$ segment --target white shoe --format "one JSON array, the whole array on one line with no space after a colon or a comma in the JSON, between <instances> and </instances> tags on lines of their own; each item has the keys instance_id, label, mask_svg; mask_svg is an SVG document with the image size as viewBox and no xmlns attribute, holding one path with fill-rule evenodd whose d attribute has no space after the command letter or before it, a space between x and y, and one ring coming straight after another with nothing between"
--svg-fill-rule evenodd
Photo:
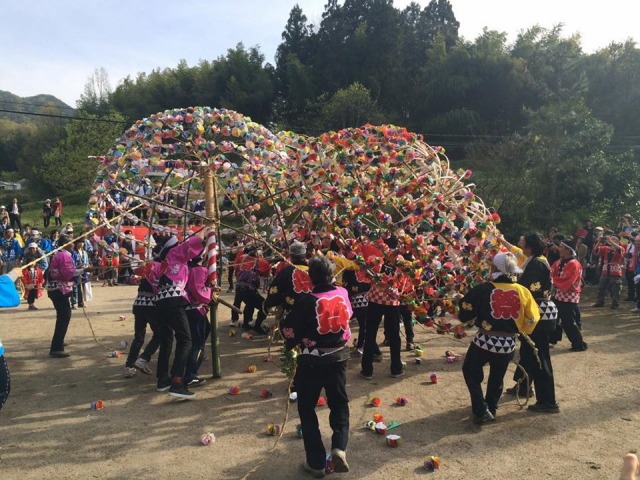
<instances>
[{"instance_id":1,"label":"white shoe","mask_svg":"<svg viewBox=\"0 0 640 480\"><path fill-rule=\"evenodd\" d=\"M346 452L342 450L335 448L337 449L332 449L331 453L331 457L334 465L334 472L338 473L342 473L349 472L349 466L346 459Z\"/></svg>"},{"instance_id":2,"label":"white shoe","mask_svg":"<svg viewBox=\"0 0 640 480\"><path fill-rule=\"evenodd\" d=\"M631 309L632 314L633 313L640 313L640 308L635 307L637 308Z\"/></svg>"},{"instance_id":3,"label":"white shoe","mask_svg":"<svg viewBox=\"0 0 640 480\"><path fill-rule=\"evenodd\" d=\"M126 367L125 365L124 370L124 378L133 378L136 373L136 369L132 367Z\"/></svg>"},{"instance_id":4,"label":"white shoe","mask_svg":"<svg viewBox=\"0 0 640 480\"><path fill-rule=\"evenodd\" d=\"M148 362L144 359L140 357L135 361L134 365L135 369L140 370L142 374L150 375L153 373L152 372L148 365Z\"/></svg>"}]
</instances>

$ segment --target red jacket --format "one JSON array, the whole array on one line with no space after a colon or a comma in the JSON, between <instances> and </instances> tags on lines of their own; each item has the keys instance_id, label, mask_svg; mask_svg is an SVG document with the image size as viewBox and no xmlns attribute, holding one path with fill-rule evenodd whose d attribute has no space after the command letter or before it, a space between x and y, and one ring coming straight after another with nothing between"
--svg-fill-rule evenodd
<instances>
[{"instance_id":1,"label":"red jacket","mask_svg":"<svg viewBox=\"0 0 640 480\"><path fill-rule=\"evenodd\" d=\"M623 277L623 263L624 257L622 248L615 248L607 246L599 246L595 249L594 254L600 257L602 261L602 275L608 275L612 277Z\"/></svg>"},{"instance_id":2,"label":"red jacket","mask_svg":"<svg viewBox=\"0 0 640 480\"><path fill-rule=\"evenodd\" d=\"M577 259L573 258L566 261L563 258L555 262L551 267L551 276L552 282L556 290L554 297L556 300L569 303L579 303L580 299L582 274L582 267ZM564 264L561 270L561 264Z\"/></svg>"},{"instance_id":3,"label":"red jacket","mask_svg":"<svg viewBox=\"0 0 640 480\"><path fill-rule=\"evenodd\" d=\"M22 281L25 286L24 298L27 299L30 290L36 289L38 299L42 294L42 289L44 285L44 276L42 271L38 266L34 266L29 268L24 269L22 273Z\"/></svg>"}]
</instances>

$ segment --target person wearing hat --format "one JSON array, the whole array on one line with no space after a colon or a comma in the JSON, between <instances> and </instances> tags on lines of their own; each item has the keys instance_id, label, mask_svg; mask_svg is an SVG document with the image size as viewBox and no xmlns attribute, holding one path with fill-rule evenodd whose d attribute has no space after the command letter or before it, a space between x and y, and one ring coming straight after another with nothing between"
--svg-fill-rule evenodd
<instances>
[{"instance_id":1,"label":"person wearing hat","mask_svg":"<svg viewBox=\"0 0 640 480\"><path fill-rule=\"evenodd\" d=\"M52 208L51 201L50 199L46 199L43 205L42 210L42 214L44 226L44 228L49 228L50 223L50 219L52 215Z\"/></svg>"},{"instance_id":2,"label":"person wearing hat","mask_svg":"<svg viewBox=\"0 0 640 480\"><path fill-rule=\"evenodd\" d=\"M571 351L579 352L587 349L587 343L582 339L579 304L582 285L582 268L576 257L575 244L570 240L562 241L559 248L560 258L551 267L551 273L552 283L555 289L553 299L558 311L559 322L556 328L556 334L550 338L550 343L555 344L561 340L563 329L571 344Z\"/></svg>"},{"instance_id":3,"label":"person wearing hat","mask_svg":"<svg viewBox=\"0 0 640 480\"><path fill-rule=\"evenodd\" d=\"M0 207L0 224L4 224L6 218L6 224L9 225L9 223L10 219L9 214L5 206L3 205L1 206Z\"/></svg>"},{"instance_id":4,"label":"person wearing hat","mask_svg":"<svg viewBox=\"0 0 640 480\"><path fill-rule=\"evenodd\" d=\"M4 235L0 239L0 249L2 249L2 272L3 274L7 273L17 266L19 266L23 254L23 250L18 239L15 237L13 228L9 228L4 231Z\"/></svg>"},{"instance_id":5,"label":"person wearing hat","mask_svg":"<svg viewBox=\"0 0 640 480\"><path fill-rule=\"evenodd\" d=\"M84 307L84 299L85 285L89 280L89 274L83 270L89 268L89 258L87 252L84 251L84 246L85 242L83 238L79 238L74 241L74 245L72 253L72 257L77 270L82 270L82 274L74 276L74 285L71 300L72 309L76 309L76 305L81 308Z\"/></svg>"},{"instance_id":6,"label":"person wearing hat","mask_svg":"<svg viewBox=\"0 0 640 480\"><path fill-rule=\"evenodd\" d=\"M71 356L64 349L64 341L71 318L71 309L70 298L73 288L73 283L74 276L81 274L82 270L78 271L75 267L71 253L73 246L71 238L65 235L61 235L59 241L62 247L52 258L48 271L47 286L48 295L52 302L56 311L56 322L49 355L54 358L65 358Z\"/></svg>"},{"instance_id":7,"label":"person wearing hat","mask_svg":"<svg viewBox=\"0 0 640 480\"><path fill-rule=\"evenodd\" d=\"M48 262L42 253L35 242L30 242L27 247L24 257L24 262L26 265L33 264L22 270L22 281L25 287L24 297L27 301L28 305L28 310L37 310L34 301L42 296L42 289L44 285L44 272L48 266Z\"/></svg>"},{"instance_id":8,"label":"person wearing hat","mask_svg":"<svg viewBox=\"0 0 640 480\"><path fill-rule=\"evenodd\" d=\"M118 274L119 260L112 247L105 247L105 254L102 258L100 262L100 266L102 271L103 287L108 286L117 286Z\"/></svg>"},{"instance_id":9,"label":"person wearing hat","mask_svg":"<svg viewBox=\"0 0 640 480\"><path fill-rule=\"evenodd\" d=\"M312 287L308 272L308 263L306 259L306 244L296 240L289 245L289 261L280 261L276 267L275 277L268 291L268 294L263 304L263 310L267 313L271 308L282 307L282 319L285 319L293 308L297 299L301 294L310 292Z\"/></svg>"},{"instance_id":10,"label":"person wearing hat","mask_svg":"<svg viewBox=\"0 0 640 480\"><path fill-rule=\"evenodd\" d=\"M530 335L534 330L540 318L538 305L528 289L516 283L516 276L521 273L515 256L510 253L497 253L492 262L492 281L480 284L468 291L460 301L459 318L462 323L473 323L478 329L466 354L462 369L464 377L471 399L474 423L481 425L495 420L499 401L503 390L503 382L509 363L513 358L516 345L516 336L520 332ZM486 395L482 391L482 383L484 378L483 367L488 363L490 367Z\"/></svg>"},{"instance_id":11,"label":"person wearing hat","mask_svg":"<svg viewBox=\"0 0 640 480\"><path fill-rule=\"evenodd\" d=\"M605 235L594 243L594 255L600 258L602 269L598 286L596 302L592 307L604 307L606 293L611 291L611 309L615 309L619 308L621 290L624 267L624 251L617 236L612 235Z\"/></svg>"}]
</instances>

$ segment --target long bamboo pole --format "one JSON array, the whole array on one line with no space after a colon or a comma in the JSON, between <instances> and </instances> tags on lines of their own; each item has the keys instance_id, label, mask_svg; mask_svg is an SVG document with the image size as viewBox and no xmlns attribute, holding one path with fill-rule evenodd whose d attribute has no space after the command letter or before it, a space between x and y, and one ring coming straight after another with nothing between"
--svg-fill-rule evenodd
<instances>
[{"instance_id":1,"label":"long bamboo pole","mask_svg":"<svg viewBox=\"0 0 640 480\"><path fill-rule=\"evenodd\" d=\"M207 219L206 221L207 227L219 229L219 219L217 215L217 202L214 178L214 174L209 167L204 172L203 178L205 197L205 210ZM212 378L221 378L220 348L218 329L218 320L217 316L218 310L218 301L213 301L210 308L211 330L211 347L212 369ZM211 285L215 292L218 285ZM217 242L222 240L218 237ZM217 296L214 292L214 297Z\"/></svg>"}]
</instances>

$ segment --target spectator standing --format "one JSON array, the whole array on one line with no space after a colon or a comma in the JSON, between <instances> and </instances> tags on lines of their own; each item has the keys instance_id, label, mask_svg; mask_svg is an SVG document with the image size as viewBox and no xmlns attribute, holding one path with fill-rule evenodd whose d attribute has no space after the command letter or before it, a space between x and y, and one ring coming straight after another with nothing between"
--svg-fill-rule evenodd
<instances>
[{"instance_id":1,"label":"spectator standing","mask_svg":"<svg viewBox=\"0 0 640 480\"><path fill-rule=\"evenodd\" d=\"M627 297L625 301L635 302L636 300L634 281L636 266L636 242L635 238L639 238L637 234L636 237L632 237L626 246L624 263L625 269L625 278L627 286Z\"/></svg>"},{"instance_id":2,"label":"spectator standing","mask_svg":"<svg viewBox=\"0 0 640 480\"><path fill-rule=\"evenodd\" d=\"M71 301L72 309L76 309L76 305L81 308L84 307L84 284L89 281L89 274L83 270L89 268L89 259L87 254L84 250L84 239L80 238L75 240L74 244L74 248L72 252L72 256L76 270L82 270L82 272L74 277L74 283Z\"/></svg>"},{"instance_id":3,"label":"spectator standing","mask_svg":"<svg viewBox=\"0 0 640 480\"><path fill-rule=\"evenodd\" d=\"M594 245L594 254L600 258L602 263L602 270L598 287L596 303L592 307L604 307L606 291L611 291L611 309L615 309L619 308L623 269L624 252L617 236L609 235L605 235L602 240L598 239Z\"/></svg>"},{"instance_id":4,"label":"spectator standing","mask_svg":"<svg viewBox=\"0 0 640 480\"><path fill-rule=\"evenodd\" d=\"M44 225L44 228L49 228L50 223L50 219L52 215L52 208L51 201L50 199L46 199L43 205L42 212L43 221Z\"/></svg>"},{"instance_id":5,"label":"spectator standing","mask_svg":"<svg viewBox=\"0 0 640 480\"><path fill-rule=\"evenodd\" d=\"M9 208L9 215L11 227L12 228L19 232L22 230L21 219L22 207L18 203L17 198L13 198L12 203Z\"/></svg>"},{"instance_id":6,"label":"spectator standing","mask_svg":"<svg viewBox=\"0 0 640 480\"><path fill-rule=\"evenodd\" d=\"M40 252L37 245L34 241L27 245L27 250L24 256L25 265L41 258L41 261L27 268L24 268L22 272L22 281L25 287L25 298L27 301L29 310L37 310L35 304L35 300L41 297L44 284L44 277L43 272L48 268L48 261L41 251Z\"/></svg>"},{"instance_id":7,"label":"spectator standing","mask_svg":"<svg viewBox=\"0 0 640 480\"><path fill-rule=\"evenodd\" d=\"M0 206L0 223L4 225L6 219L6 225L8 225L2 229L4 230L10 227L10 219L9 214L5 206Z\"/></svg>"},{"instance_id":8,"label":"spectator standing","mask_svg":"<svg viewBox=\"0 0 640 480\"><path fill-rule=\"evenodd\" d=\"M9 228L4 232L4 236L0 240L0 247L2 250L2 256L1 258L3 262L2 269L3 274L8 273L14 268L20 266L20 262L23 254L23 250L18 240L15 236L13 228Z\"/></svg>"},{"instance_id":9,"label":"spectator standing","mask_svg":"<svg viewBox=\"0 0 640 480\"><path fill-rule=\"evenodd\" d=\"M52 211L54 219L54 226L62 226L62 209L63 205L61 199L57 196L52 205Z\"/></svg>"}]
</instances>

